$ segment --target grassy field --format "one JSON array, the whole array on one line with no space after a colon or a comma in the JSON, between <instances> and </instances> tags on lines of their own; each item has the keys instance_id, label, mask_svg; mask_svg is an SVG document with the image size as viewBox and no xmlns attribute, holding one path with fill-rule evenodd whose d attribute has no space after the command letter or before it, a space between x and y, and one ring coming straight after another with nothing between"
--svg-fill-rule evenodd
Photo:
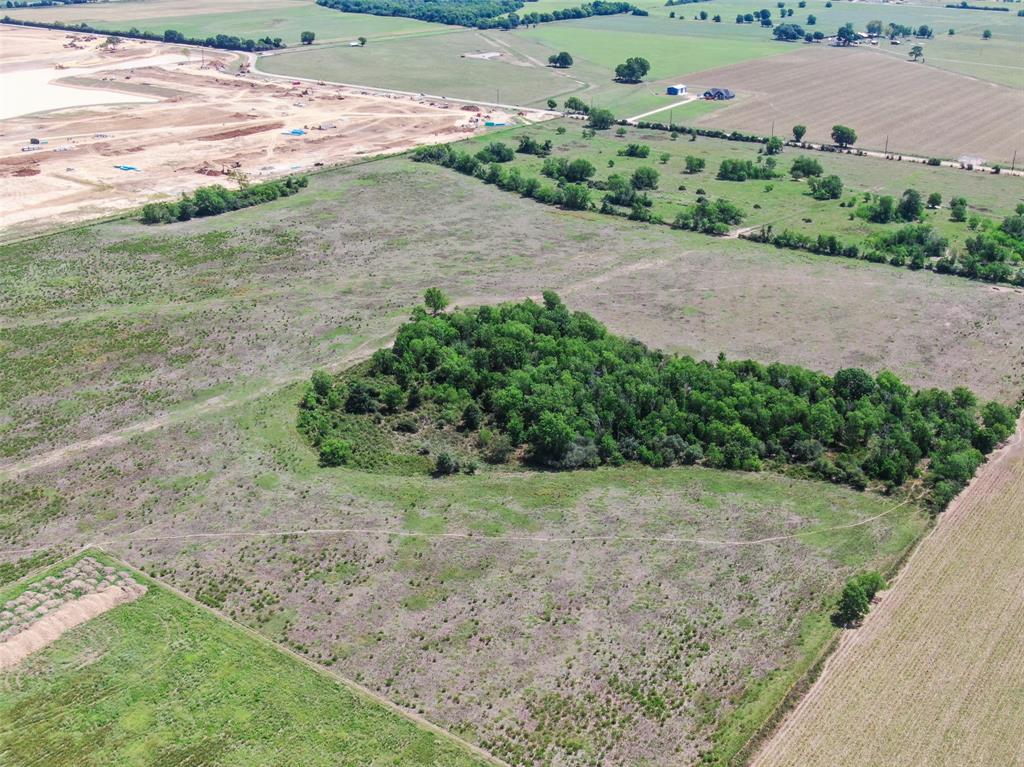
<instances>
[{"instance_id":1,"label":"grassy field","mask_svg":"<svg viewBox=\"0 0 1024 767\"><path fill-rule=\"evenodd\" d=\"M893 591L886 594L861 627L843 642L821 678L753 763L759 767L847 765L851 767L884 764L925 765L973 765L1020 764L1024 759L1024 735L1018 725L1024 715L1024 673L1019 626L1024 610L1019 564L1024 556L1024 546L1018 533L1024 513L1024 436L1019 429L1016 444L983 469L911 559Z\"/></svg>"},{"instance_id":2,"label":"grassy field","mask_svg":"<svg viewBox=\"0 0 1024 767\"><path fill-rule=\"evenodd\" d=\"M850 365L892 370L914 386L953 386L967 379L981 396L1012 402L1020 392L1024 352L1014 325L1022 295L948 277L804 255L613 219L599 214L571 215L535 204L451 172L398 158L315 176L307 193L226 216L155 229L125 220L0 247L0 361L3 365L0 453L10 459L92 437L150 417L175 418L304 377L314 366L369 353L389 335L427 286L439 283L463 303L517 299L555 285L572 304L595 315L614 331L635 335L651 345L711 359L719 354L791 362L827 371ZM866 159L823 156L827 168L872 189L883 173L895 168L908 176L880 188L898 192L906 186L949 188L996 212L1013 203L996 178ZM688 151L753 153L747 145L676 141L660 133L650 138L656 156L666 145L675 157L664 173L690 190L670 193L688 201L702 183L717 194L724 183L678 175L678 155ZM730 184L719 192L752 205L757 200L788 222L805 199L794 182L780 181L768 195L761 184ZM619 139L601 139L594 145L623 170L639 163L614 156ZM430 216L422 214L425 199L433 200ZM579 141L568 132L559 142Z\"/></svg>"},{"instance_id":3,"label":"grassy field","mask_svg":"<svg viewBox=\"0 0 1024 767\"><path fill-rule=\"evenodd\" d=\"M119 606L77 628L0 677L0 757L5 765L114 765L149 764L274 765L290 759L304 765L482 765L490 763L434 731L427 730L144 578L148 591L138 601ZM23 582L0 593L3 602L25 586ZM117 561L92 551L93 557L117 567ZM65 564L46 572L59 572Z\"/></svg>"},{"instance_id":4,"label":"grassy field","mask_svg":"<svg viewBox=\"0 0 1024 767\"><path fill-rule=\"evenodd\" d=\"M699 137L695 142L684 135L674 139L665 131L630 128L621 136L612 130L599 132L594 138L582 138L579 123L564 121L521 128L502 136L514 148L520 135L529 135L540 141L552 141L552 157L586 158L598 169L593 180L605 180L612 174L630 176L638 167L654 167L660 175L658 189L648 193L654 202L652 211L669 223L684 206L695 203L702 190L711 199L725 198L735 203L746 213L742 228L770 225L776 230L787 229L807 234L833 233L846 242L861 242L873 232L898 230L905 223L875 224L853 214L854 207L840 207L840 202L854 200L860 205L866 193L899 197L908 188L917 188L924 198L937 191L947 203L953 196L966 196L975 215L999 221L1024 201L1024 187L1019 178L965 173L919 164L906 164L789 148L777 157L780 177L773 180L727 181L715 178L719 167L725 159L756 160L761 145ZM787 171L796 157L811 157L822 163L825 175L836 174L845 182L842 200L819 201L812 198L806 180L793 180ZM958 248L974 232L965 224L950 221L948 206L926 211L925 220ZM517 153L513 162L528 176L542 178L543 158ZM643 144L651 149L646 159L618 155L630 144ZM697 173L685 173L685 158L690 155L705 160L705 169ZM474 150L494 139L482 136L464 144ZM568 130L559 135L558 129L568 124ZM602 193L595 192L596 202Z\"/></svg>"},{"instance_id":5,"label":"grassy field","mask_svg":"<svg viewBox=\"0 0 1024 767\"><path fill-rule=\"evenodd\" d=\"M4 369L3 446L10 459L50 458L0 485L0 525L5 547L42 546L52 553L95 541L232 617L515 762L651 764L694 761L701 752L720 763L740 747L833 636L824 614L841 581L857 568L890 566L928 524L918 511L893 499L783 477L694 469L646 470L635 467L571 474L486 473L443 480L322 469L294 426L301 382L316 365L344 366L382 346L428 285L441 285L462 305L532 296L553 285L574 306L651 345L712 358L718 354L793 362L828 371L851 365L891 369L915 386L970 384L985 396L1013 400L1020 394L1024 355L1017 329L1021 294L938 275L832 260L541 206L448 171L395 158L317 174L303 194L232 214L154 229L125 219L0 248L0 352ZM906 167L846 157L850 174ZM697 545L693 540L746 541L782 535L784 540L756 546ZM274 531L272 535L206 537L224 531ZM89 451L63 452L65 445L94 438ZM576 540L594 534L616 536L604 541Z\"/></svg>"},{"instance_id":6,"label":"grassy field","mask_svg":"<svg viewBox=\"0 0 1024 767\"><path fill-rule=\"evenodd\" d=\"M505 51L495 33L462 30L446 34L423 36L412 39L396 38L371 42L364 48L336 46L282 52L260 60L259 69L266 72L309 77L453 97L476 99L483 101L543 106L547 98L573 92L581 88L576 81L547 67L535 65L521 54L508 53L500 59L467 58L463 55Z\"/></svg>"},{"instance_id":7,"label":"grassy field","mask_svg":"<svg viewBox=\"0 0 1024 767\"><path fill-rule=\"evenodd\" d=\"M711 751L717 764L738 748L833 633L823 610L842 579L860 567L887 567L923 531L926 521L912 506L895 507L895 500L800 480L697 469L647 470L632 467L575 474L483 474L444 481L321 469L293 427L297 387L250 404L164 431L61 470L59 482L78 485L53 528L77 529L76 537L101 540L151 573L317 662L331 666L413 711L418 711L515 763L555 764L571 755L581 764L691 762L699 751ZM219 530L228 517L231 530L339 529L348 533L191 539L189 533ZM793 538L759 546L702 546L671 539L749 540L796 533ZM588 542L573 539L593 534L623 538ZM131 665L107 650L103 662ZM890 512L861 526L842 527ZM149 594L131 608L143 610Z\"/></svg>"}]
</instances>

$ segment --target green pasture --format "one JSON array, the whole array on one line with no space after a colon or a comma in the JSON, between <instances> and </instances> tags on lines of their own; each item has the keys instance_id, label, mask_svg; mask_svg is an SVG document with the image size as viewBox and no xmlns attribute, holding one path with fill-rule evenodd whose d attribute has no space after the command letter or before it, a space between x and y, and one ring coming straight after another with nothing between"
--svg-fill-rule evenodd
<instances>
[{"instance_id":1,"label":"green pasture","mask_svg":"<svg viewBox=\"0 0 1024 767\"><path fill-rule=\"evenodd\" d=\"M286 764L364 767L368 765L462 767L488 763L445 737L421 727L198 607L146 579L147 594L77 627L0 677L0 762L9 767L37 766L116 767L132 765L199 765L266 766ZM25 583L11 585L0 596L2 602L25 589ZM115 566L119 563L93 551L89 555Z\"/></svg>"},{"instance_id":2,"label":"green pasture","mask_svg":"<svg viewBox=\"0 0 1024 767\"><path fill-rule=\"evenodd\" d=\"M613 130L599 132L593 139L582 138L582 124L567 120L528 127L500 135L500 139L515 147L518 135L526 132L540 140L551 140L554 146L553 157L586 158L598 169L593 180L603 180L612 174L630 175L638 166L654 167L660 175L659 189L648 193L654 202L653 211L669 223L684 206L695 203L701 193L712 199L727 198L747 213L742 228L770 225L776 230L785 228L811 235L835 234L846 242L859 242L871 233L899 228L901 223L878 225L853 215L855 208L839 206L841 201L856 199L860 203L865 193L899 196L908 188L917 189L925 199L932 191L942 194L944 207L926 211L925 221L957 245L973 234L968 224L949 221L948 201L954 196L966 196L971 212L981 217L1003 218L1024 200L1024 191L1017 177L984 175L924 165L787 148L777 157L779 177L772 180L727 181L714 178L723 159L756 160L761 145L700 137L694 142L685 134L673 140L668 132L631 128L621 137ZM795 156L811 156L822 164L825 175L837 175L845 182L842 200L819 201L811 197L806 180L793 180L787 172ZM542 158L516 153L514 161L526 174L541 177ZM648 144L651 154L645 159L617 155L630 143ZM705 159L706 169L696 174L685 173L685 159L688 154ZM478 137L467 145L474 147L494 138ZM676 122L683 122L686 113L673 115ZM779 134L788 135L789 127L779 126ZM603 193L595 190L593 197L598 202ZM559 126L568 128L563 134L557 133Z\"/></svg>"}]
</instances>

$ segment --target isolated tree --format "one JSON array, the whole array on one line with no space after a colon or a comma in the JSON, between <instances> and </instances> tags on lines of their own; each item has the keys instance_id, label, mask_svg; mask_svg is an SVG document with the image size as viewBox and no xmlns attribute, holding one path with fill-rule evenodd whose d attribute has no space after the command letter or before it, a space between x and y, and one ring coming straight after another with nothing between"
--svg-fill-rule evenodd
<instances>
[{"instance_id":1,"label":"isolated tree","mask_svg":"<svg viewBox=\"0 0 1024 767\"><path fill-rule=\"evenodd\" d=\"M615 78L621 82L634 83L639 83L650 70L650 62L641 57L630 57L624 63L617 66L615 70Z\"/></svg>"},{"instance_id":2,"label":"isolated tree","mask_svg":"<svg viewBox=\"0 0 1024 767\"><path fill-rule=\"evenodd\" d=\"M815 14L809 14L807 18L806 23L808 26L812 26L816 25L817 20Z\"/></svg>"},{"instance_id":3,"label":"isolated tree","mask_svg":"<svg viewBox=\"0 0 1024 767\"><path fill-rule=\"evenodd\" d=\"M950 205L950 212L951 210L950 220L956 222L962 222L966 220L967 216L967 200L961 196L952 198Z\"/></svg>"},{"instance_id":4,"label":"isolated tree","mask_svg":"<svg viewBox=\"0 0 1024 767\"><path fill-rule=\"evenodd\" d=\"M927 207L930 209L936 209L940 207L942 202L942 196L939 192L934 192L929 195L927 202Z\"/></svg>"},{"instance_id":5,"label":"isolated tree","mask_svg":"<svg viewBox=\"0 0 1024 767\"><path fill-rule=\"evenodd\" d=\"M548 98L547 103L547 108L550 110L555 110L557 107L557 100Z\"/></svg>"},{"instance_id":6,"label":"isolated tree","mask_svg":"<svg viewBox=\"0 0 1024 767\"><path fill-rule=\"evenodd\" d=\"M857 135L853 128L838 124L833 126L831 133L831 137L835 143L841 147L845 148L855 143L857 139Z\"/></svg>"},{"instance_id":7,"label":"isolated tree","mask_svg":"<svg viewBox=\"0 0 1024 767\"><path fill-rule=\"evenodd\" d=\"M914 61L918 61L919 59L923 59L924 53L923 47L920 45L915 45L909 50L909 55Z\"/></svg>"},{"instance_id":8,"label":"isolated tree","mask_svg":"<svg viewBox=\"0 0 1024 767\"><path fill-rule=\"evenodd\" d=\"M444 310L449 305L450 301L446 294L440 289L436 287L431 287L426 290L424 294L424 303L435 315Z\"/></svg>"},{"instance_id":9,"label":"isolated tree","mask_svg":"<svg viewBox=\"0 0 1024 767\"><path fill-rule=\"evenodd\" d=\"M671 158L671 154L667 152L663 152L665 153L661 153L659 159L662 164L667 164Z\"/></svg>"},{"instance_id":10,"label":"isolated tree","mask_svg":"<svg viewBox=\"0 0 1024 767\"><path fill-rule=\"evenodd\" d=\"M835 611L832 616L832 620L835 625L841 627L848 627L858 622L868 611L870 602L862 586L854 580L850 580L846 585L841 595Z\"/></svg>"},{"instance_id":11,"label":"isolated tree","mask_svg":"<svg viewBox=\"0 0 1024 767\"><path fill-rule=\"evenodd\" d=\"M881 35L883 28L883 22L880 20L872 20L867 23L866 28L867 33L874 35Z\"/></svg>"},{"instance_id":12,"label":"isolated tree","mask_svg":"<svg viewBox=\"0 0 1024 767\"><path fill-rule=\"evenodd\" d=\"M659 180L659 174L653 167L643 166L635 170L631 177L631 183L635 190L652 190L657 189Z\"/></svg>"},{"instance_id":13,"label":"isolated tree","mask_svg":"<svg viewBox=\"0 0 1024 767\"><path fill-rule=\"evenodd\" d=\"M847 23L838 29L836 37L840 45L847 46L849 45L857 39L857 34L853 27L852 23Z\"/></svg>"},{"instance_id":14,"label":"isolated tree","mask_svg":"<svg viewBox=\"0 0 1024 767\"><path fill-rule=\"evenodd\" d=\"M367 43L367 38L362 36L361 36L357 38L357 39L360 45L361 46L365 46Z\"/></svg>"},{"instance_id":15,"label":"isolated tree","mask_svg":"<svg viewBox=\"0 0 1024 767\"><path fill-rule=\"evenodd\" d=\"M615 118L613 114L609 109L603 108L596 108L590 111L589 118L589 125L592 130L604 130L609 128L615 123Z\"/></svg>"},{"instance_id":16,"label":"isolated tree","mask_svg":"<svg viewBox=\"0 0 1024 767\"><path fill-rule=\"evenodd\" d=\"M949 28L948 31L948 36L954 36L955 34L955 29L953 28Z\"/></svg>"},{"instance_id":17,"label":"isolated tree","mask_svg":"<svg viewBox=\"0 0 1024 767\"><path fill-rule=\"evenodd\" d=\"M691 155L687 155L685 158L685 172L688 174L693 174L698 173L704 170L706 165L705 159L703 158Z\"/></svg>"},{"instance_id":18,"label":"isolated tree","mask_svg":"<svg viewBox=\"0 0 1024 767\"><path fill-rule=\"evenodd\" d=\"M557 68L567 68L572 66L574 62L572 57L567 51L563 51L556 54L551 55L548 60L550 65Z\"/></svg>"},{"instance_id":19,"label":"isolated tree","mask_svg":"<svg viewBox=\"0 0 1024 767\"><path fill-rule=\"evenodd\" d=\"M765 146L765 153L769 155L779 155L783 150L784 142L779 136L771 136Z\"/></svg>"},{"instance_id":20,"label":"isolated tree","mask_svg":"<svg viewBox=\"0 0 1024 767\"><path fill-rule=\"evenodd\" d=\"M566 165L563 177L570 182L583 182L593 176L596 171L594 165L587 160L582 158L578 158L570 162Z\"/></svg>"},{"instance_id":21,"label":"isolated tree","mask_svg":"<svg viewBox=\"0 0 1024 767\"><path fill-rule=\"evenodd\" d=\"M812 196L818 200L840 199L843 189L843 184L840 178L834 175L823 177L809 176L808 181Z\"/></svg>"},{"instance_id":22,"label":"isolated tree","mask_svg":"<svg viewBox=\"0 0 1024 767\"><path fill-rule=\"evenodd\" d=\"M300 40L303 45L309 45L313 43L315 39L315 33L311 31L303 31L300 36Z\"/></svg>"},{"instance_id":23,"label":"isolated tree","mask_svg":"<svg viewBox=\"0 0 1024 767\"><path fill-rule=\"evenodd\" d=\"M904 191L897 208L897 217L904 221L916 221L922 217L924 209L924 205L920 193L915 189L910 188Z\"/></svg>"},{"instance_id":24,"label":"isolated tree","mask_svg":"<svg viewBox=\"0 0 1024 767\"><path fill-rule=\"evenodd\" d=\"M992 38L992 34L991 30L987 29L985 29L982 34L982 38L986 40L988 40Z\"/></svg>"},{"instance_id":25,"label":"isolated tree","mask_svg":"<svg viewBox=\"0 0 1024 767\"><path fill-rule=\"evenodd\" d=\"M792 132L795 142L802 142L804 136L807 130L806 126L802 125L796 125L792 127Z\"/></svg>"},{"instance_id":26,"label":"isolated tree","mask_svg":"<svg viewBox=\"0 0 1024 767\"><path fill-rule=\"evenodd\" d=\"M915 30L914 35L919 38L926 38L924 39L932 38L934 34L933 30L927 25L921 25Z\"/></svg>"}]
</instances>

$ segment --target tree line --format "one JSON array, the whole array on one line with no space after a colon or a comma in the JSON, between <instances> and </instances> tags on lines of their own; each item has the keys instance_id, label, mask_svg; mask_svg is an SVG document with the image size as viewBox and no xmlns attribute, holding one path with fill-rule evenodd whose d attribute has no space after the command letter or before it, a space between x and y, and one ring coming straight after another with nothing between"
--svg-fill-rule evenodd
<instances>
[{"instance_id":1,"label":"tree line","mask_svg":"<svg viewBox=\"0 0 1024 767\"><path fill-rule=\"evenodd\" d=\"M264 37L258 40L223 34L201 38L187 37L178 31L169 29L161 34L139 30L136 26L124 31L98 28L86 23L41 22L15 19L5 14L2 23L32 27L91 34L200 46L217 49L247 51L251 52L283 48L287 46L281 38Z\"/></svg>"},{"instance_id":2,"label":"tree line","mask_svg":"<svg viewBox=\"0 0 1024 767\"><path fill-rule=\"evenodd\" d=\"M529 25L576 18L627 13L638 15L647 15L647 11L620 0L595 0L573 7L547 12L531 12L520 16L517 12L525 6L523 0L450 0L440 3L429 0L317 0L317 5L345 12L360 13L382 16L400 16L429 22L486 29L514 29L521 25Z\"/></svg>"},{"instance_id":3,"label":"tree line","mask_svg":"<svg viewBox=\"0 0 1024 767\"><path fill-rule=\"evenodd\" d=\"M260 204L294 194L308 185L308 177L301 175L244 186L237 190L231 190L217 184L198 188L191 194L183 193L181 199L176 201L149 203L142 208L141 222L148 224L170 223L189 220L195 217L211 216Z\"/></svg>"},{"instance_id":4,"label":"tree line","mask_svg":"<svg viewBox=\"0 0 1024 767\"><path fill-rule=\"evenodd\" d=\"M418 308L399 330L393 347L376 352L364 377L343 383L317 373L301 403L298 426L318 448L331 438L337 414L414 412L427 403L461 415L462 428L472 433L483 428L499 433L533 465L571 470L634 461L656 467L697 463L720 469L798 468L801 473L863 488L873 481L894 489L919 476L939 511L973 475L987 452L1013 432L1015 413L996 402L981 404L967 388L913 390L888 371L874 376L858 368L842 369L832 376L791 365L726 360L721 354L715 363L661 352L612 334L590 315L569 310L555 292L545 291L541 305L531 300L444 313L445 297L437 290L430 308Z\"/></svg>"}]
</instances>

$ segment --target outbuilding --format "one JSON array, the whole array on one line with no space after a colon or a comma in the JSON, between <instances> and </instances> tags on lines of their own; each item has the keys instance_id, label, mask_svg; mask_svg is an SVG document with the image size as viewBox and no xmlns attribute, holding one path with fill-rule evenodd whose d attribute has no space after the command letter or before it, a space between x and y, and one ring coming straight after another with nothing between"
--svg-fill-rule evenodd
<instances>
[{"instance_id":1,"label":"outbuilding","mask_svg":"<svg viewBox=\"0 0 1024 767\"><path fill-rule=\"evenodd\" d=\"M735 94L731 90L724 88L719 88L715 87L707 90L703 93L703 98L709 100L728 100L734 98Z\"/></svg>"},{"instance_id":2,"label":"outbuilding","mask_svg":"<svg viewBox=\"0 0 1024 767\"><path fill-rule=\"evenodd\" d=\"M683 84L677 84L673 85L669 85L666 90L667 95L677 96L680 95L685 95L687 92L687 86Z\"/></svg>"}]
</instances>

